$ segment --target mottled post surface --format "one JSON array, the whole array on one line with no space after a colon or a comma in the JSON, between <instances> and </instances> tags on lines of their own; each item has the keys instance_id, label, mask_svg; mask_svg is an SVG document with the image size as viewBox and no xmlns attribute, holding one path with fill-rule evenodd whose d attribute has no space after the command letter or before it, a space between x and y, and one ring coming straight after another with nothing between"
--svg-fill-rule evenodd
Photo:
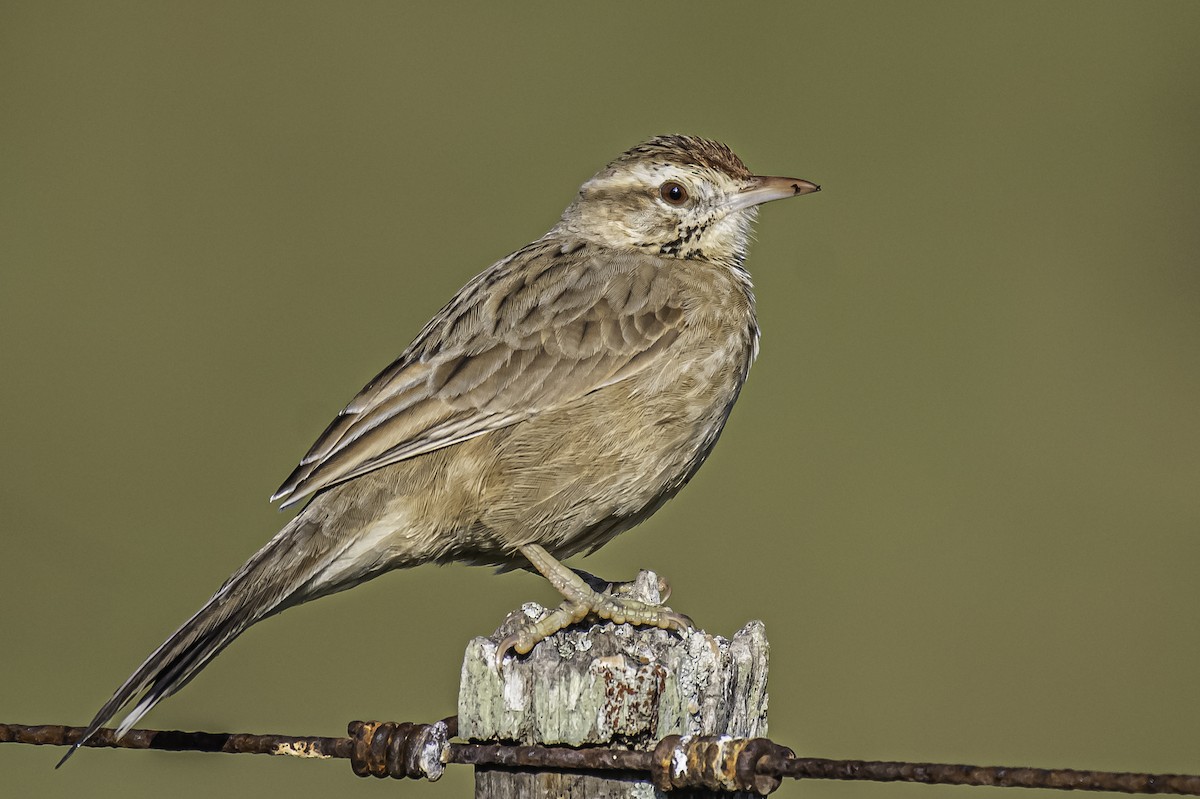
<instances>
[{"instance_id":1,"label":"mottled post surface","mask_svg":"<svg viewBox=\"0 0 1200 799\"><path fill-rule=\"evenodd\" d=\"M763 624L752 620L730 640L695 629L686 634L614 624L577 625L547 638L525 656L508 656L499 674L493 666L497 643L525 617L538 618L547 611L532 602L510 616L492 638L476 638L468 645L463 664L458 706L459 734L463 739L582 747L593 745L649 750L663 737L672 734L766 736L768 645ZM477 799L541 799L549 797L600 799L662 796L646 781L596 774L476 768ZM652 572L641 572L633 590L633 597L658 604L658 579Z\"/></svg>"}]
</instances>

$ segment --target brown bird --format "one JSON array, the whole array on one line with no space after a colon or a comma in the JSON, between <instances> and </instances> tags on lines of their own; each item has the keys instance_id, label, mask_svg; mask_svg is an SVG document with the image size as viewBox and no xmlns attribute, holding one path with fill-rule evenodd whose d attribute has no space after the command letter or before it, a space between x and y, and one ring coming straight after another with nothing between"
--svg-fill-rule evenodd
<instances>
[{"instance_id":1,"label":"brown bird","mask_svg":"<svg viewBox=\"0 0 1200 799\"><path fill-rule=\"evenodd\" d=\"M117 729L122 735L158 702L182 688L233 639L254 623L300 603L352 587L391 569L450 562L537 569L566 599L558 610L503 642L499 652L528 652L538 640L590 614L619 623L683 628L687 617L598 589L589 575L567 568L559 560L600 546L650 516L688 482L714 447L756 354L759 334L750 277L743 265L758 204L820 190L814 183L793 178L754 176L727 146L702 138L672 135L654 138L627 151L589 179L550 232L479 273L437 313L400 357L366 385L327 428L273 497L285 507L307 499L305 508L229 579L206 604L146 659L103 707L60 764L121 708L137 699Z\"/></svg>"}]
</instances>

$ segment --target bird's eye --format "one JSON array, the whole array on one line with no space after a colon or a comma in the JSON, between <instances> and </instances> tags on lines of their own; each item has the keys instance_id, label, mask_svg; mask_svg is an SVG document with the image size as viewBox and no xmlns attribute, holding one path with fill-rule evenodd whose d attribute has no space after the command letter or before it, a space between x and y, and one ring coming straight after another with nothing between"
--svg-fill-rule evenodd
<instances>
[{"instance_id":1,"label":"bird's eye","mask_svg":"<svg viewBox=\"0 0 1200 799\"><path fill-rule=\"evenodd\" d=\"M661 185L659 192L662 199L669 204L673 206L680 206L687 202L689 196L684 186L677 182L673 181L668 181Z\"/></svg>"}]
</instances>

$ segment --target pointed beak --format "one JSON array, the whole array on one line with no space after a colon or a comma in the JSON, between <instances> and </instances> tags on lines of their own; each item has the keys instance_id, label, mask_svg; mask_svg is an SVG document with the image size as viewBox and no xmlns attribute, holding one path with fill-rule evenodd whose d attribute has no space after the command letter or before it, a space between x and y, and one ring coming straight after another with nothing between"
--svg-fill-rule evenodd
<instances>
[{"instance_id":1,"label":"pointed beak","mask_svg":"<svg viewBox=\"0 0 1200 799\"><path fill-rule=\"evenodd\" d=\"M820 191L820 186L809 181L796 178L769 176L756 176L749 179L745 188L732 197L730 202L731 210L736 210L758 205L771 201Z\"/></svg>"}]
</instances>

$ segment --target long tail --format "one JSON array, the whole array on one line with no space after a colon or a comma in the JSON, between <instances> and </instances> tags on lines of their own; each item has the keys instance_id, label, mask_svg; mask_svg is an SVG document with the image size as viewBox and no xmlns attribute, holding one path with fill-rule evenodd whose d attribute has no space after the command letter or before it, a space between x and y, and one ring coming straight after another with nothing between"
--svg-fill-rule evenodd
<instances>
[{"instance_id":1,"label":"long tail","mask_svg":"<svg viewBox=\"0 0 1200 799\"><path fill-rule=\"evenodd\" d=\"M136 703L117 727L117 737L122 736L157 703L181 689L235 638L253 624L290 606L330 591L314 590L313 581L341 551L319 523L305 519L304 513L294 519L232 576L205 605L150 655L99 710L80 739L67 752L55 767L60 767L116 713L137 697Z\"/></svg>"}]
</instances>

